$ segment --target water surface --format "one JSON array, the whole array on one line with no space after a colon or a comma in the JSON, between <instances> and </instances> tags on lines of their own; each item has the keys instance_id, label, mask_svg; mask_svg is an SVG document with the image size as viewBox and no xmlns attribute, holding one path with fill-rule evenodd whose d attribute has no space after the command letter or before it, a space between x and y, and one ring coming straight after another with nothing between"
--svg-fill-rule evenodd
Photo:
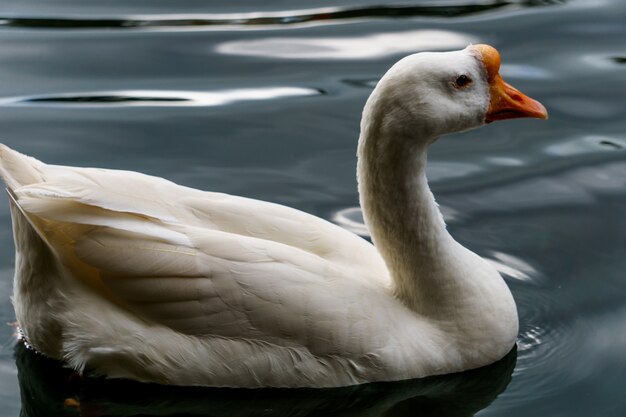
<instances>
[{"instance_id":1,"label":"water surface","mask_svg":"<svg viewBox=\"0 0 626 417\"><path fill-rule=\"evenodd\" d=\"M493 262L503 272L518 304L521 326L517 352L502 363L481 373L328 392L303 391L296 395L272 392L248 393L157 390L161 403L122 396L127 388L92 382L78 388L61 369L20 348L16 353L9 325L0 332L0 405L5 416L48 415L52 403L58 415L77 412L62 399L75 397L104 415L147 415L185 413L189 415L252 415L268 409L268 415L365 415L596 416L626 416L626 117L626 3L620 0L522 1L420 1L389 3L356 0L295 2L282 0L225 2L121 0L102 2L24 0L0 3L0 139L10 146L51 163L131 169L165 177L184 185L278 202L330 219L363 235L354 175L360 110L379 77L400 57L421 50L449 50L480 42L494 45L503 53L503 77L548 107L550 121L525 120L507 121L438 141L430 152L429 179L452 234L463 244ZM14 257L7 202L0 205L0 313L3 323L15 320L9 299Z\"/></svg>"}]
</instances>

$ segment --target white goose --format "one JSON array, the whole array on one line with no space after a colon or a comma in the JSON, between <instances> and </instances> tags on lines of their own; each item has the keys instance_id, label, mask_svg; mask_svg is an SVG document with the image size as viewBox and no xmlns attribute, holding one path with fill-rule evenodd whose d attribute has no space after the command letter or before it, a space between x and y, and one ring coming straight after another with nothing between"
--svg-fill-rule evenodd
<instances>
[{"instance_id":1,"label":"white goose","mask_svg":"<svg viewBox=\"0 0 626 417\"><path fill-rule=\"evenodd\" d=\"M518 327L515 303L505 283L491 265L450 237L425 179L426 148L441 135L474 128L494 120L522 117L548 118L544 107L503 82L499 75L499 53L491 46L477 45L455 52L414 54L401 60L381 79L364 108L358 151L358 175L361 206L376 246L318 217L276 204L182 187L163 179L133 172L48 165L2 146L0 150L0 173L9 187L16 247L16 265L13 300L16 316L26 339L42 354L62 360L79 372L165 384L243 387L335 387L374 381L398 380L461 371L486 365L504 356L515 343Z\"/></svg>"}]
</instances>

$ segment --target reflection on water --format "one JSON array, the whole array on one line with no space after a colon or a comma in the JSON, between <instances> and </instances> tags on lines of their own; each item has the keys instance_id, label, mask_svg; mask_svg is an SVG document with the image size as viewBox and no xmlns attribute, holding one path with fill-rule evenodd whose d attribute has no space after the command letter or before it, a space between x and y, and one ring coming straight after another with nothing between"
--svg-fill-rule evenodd
<instances>
[{"instance_id":1,"label":"reflection on water","mask_svg":"<svg viewBox=\"0 0 626 417\"><path fill-rule=\"evenodd\" d=\"M529 282L536 281L537 273L536 269L525 261L512 255L496 251L492 251L489 257L485 257L501 274L507 277Z\"/></svg>"},{"instance_id":2,"label":"reflection on water","mask_svg":"<svg viewBox=\"0 0 626 417\"><path fill-rule=\"evenodd\" d=\"M75 416L78 408L83 416L129 416L133 415L152 416L278 416L364 416L406 417L418 415L425 417L469 417L490 404L506 387L510 381L517 354L515 349L499 362L483 368L453 375L390 383L378 383L338 389L273 389L251 390L168 387L127 381L81 378L64 368L57 362L46 358L18 344L15 349L22 399L22 417L57 416Z\"/></svg>"},{"instance_id":3,"label":"reflection on water","mask_svg":"<svg viewBox=\"0 0 626 417\"><path fill-rule=\"evenodd\" d=\"M615 137L602 136L592 135L563 141L552 145L546 146L546 152L556 156L572 156L582 154L587 154L591 152L596 152L617 150L626 148L626 139Z\"/></svg>"},{"instance_id":4,"label":"reflection on water","mask_svg":"<svg viewBox=\"0 0 626 417\"><path fill-rule=\"evenodd\" d=\"M334 222L346 229L361 236L369 238L371 237L370 233L364 222L362 210L358 207L352 207L339 210L333 214L332 219Z\"/></svg>"},{"instance_id":5,"label":"reflection on water","mask_svg":"<svg viewBox=\"0 0 626 417\"><path fill-rule=\"evenodd\" d=\"M553 79L557 77L557 74L549 72L545 69L529 65L517 64L502 64L500 71L503 77L507 79L513 77L513 78L532 79L540 80L547 79Z\"/></svg>"},{"instance_id":6,"label":"reflection on water","mask_svg":"<svg viewBox=\"0 0 626 417\"><path fill-rule=\"evenodd\" d=\"M116 91L100 92L66 93L61 94L5 98L0 100L0 106L22 105L57 106L131 106L221 106L244 101L255 101L322 94L321 90L291 87L278 87L274 88L267 87L255 89L241 89L210 92L176 91Z\"/></svg>"},{"instance_id":7,"label":"reflection on water","mask_svg":"<svg viewBox=\"0 0 626 417\"><path fill-rule=\"evenodd\" d=\"M229 28L250 26L299 25L307 23L327 23L344 20L388 18L435 17L445 17L449 18L473 15L503 8L544 6L563 3L564 0L496 0L477 3L461 4L463 3L442 5L432 4L418 6L402 4L386 6L343 7L259 13L208 14L153 16L128 16L124 18L101 18L81 17L65 18L27 17L0 17L0 26L21 28L70 29L95 29L99 28L134 29L221 27Z\"/></svg>"},{"instance_id":8,"label":"reflection on water","mask_svg":"<svg viewBox=\"0 0 626 417\"><path fill-rule=\"evenodd\" d=\"M266 57L285 59L319 59L352 60L377 58L405 53L406 54L423 50L460 49L476 41L474 37L449 31L431 30L416 30L418 31L384 33L368 36L332 38L267 38L227 42L220 45L216 48L217 52L224 54Z\"/></svg>"}]
</instances>

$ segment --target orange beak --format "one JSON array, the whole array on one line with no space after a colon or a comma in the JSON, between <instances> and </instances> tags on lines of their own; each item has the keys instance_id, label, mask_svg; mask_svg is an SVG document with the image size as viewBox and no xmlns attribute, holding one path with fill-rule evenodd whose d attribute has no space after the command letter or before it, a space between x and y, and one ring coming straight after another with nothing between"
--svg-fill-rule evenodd
<instances>
[{"instance_id":1,"label":"orange beak","mask_svg":"<svg viewBox=\"0 0 626 417\"><path fill-rule=\"evenodd\" d=\"M529 117L543 119L548 119L547 111L541 103L525 95L510 85L503 81L499 73L500 63L500 55L496 49L488 45L473 45L474 49L480 52L486 69L490 92L490 102L488 111L484 122L489 123L500 120Z\"/></svg>"}]
</instances>

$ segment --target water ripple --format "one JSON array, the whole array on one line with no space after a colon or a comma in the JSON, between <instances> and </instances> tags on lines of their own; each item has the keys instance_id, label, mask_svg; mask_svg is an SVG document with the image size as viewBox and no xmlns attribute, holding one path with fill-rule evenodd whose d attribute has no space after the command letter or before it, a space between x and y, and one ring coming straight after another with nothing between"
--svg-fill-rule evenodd
<instances>
[{"instance_id":1,"label":"water ripple","mask_svg":"<svg viewBox=\"0 0 626 417\"><path fill-rule=\"evenodd\" d=\"M161 106L169 107L176 106L202 106L206 107L226 105L244 101L252 101L324 94L321 90L298 87L268 87L270 88L239 89L205 92L177 91L132 90L97 92L66 93L58 94L9 97L0 99L0 106L17 106L26 105L30 106L81 107L93 107L136 106L148 107Z\"/></svg>"},{"instance_id":2,"label":"water ripple","mask_svg":"<svg viewBox=\"0 0 626 417\"><path fill-rule=\"evenodd\" d=\"M157 15L136 15L96 18L84 16L66 17L48 17L14 16L0 17L0 27L39 29L111 29L134 30L177 28L195 29L216 27L247 28L258 26L289 26L307 24L328 24L334 21L368 19L425 17L443 17L447 18L468 16L504 8L522 8L562 4L564 0L495 0L488 2L481 2L465 4L429 5L400 5L322 8L288 11L216 14L179 14Z\"/></svg>"},{"instance_id":3,"label":"water ripple","mask_svg":"<svg viewBox=\"0 0 626 417\"><path fill-rule=\"evenodd\" d=\"M618 137L596 135L587 135L568 138L550 145L545 146L545 152L550 155L561 157L569 157L577 155L586 155L584 154L621 150L626 148L626 139Z\"/></svg>"},{"instance_id":4,"label":"water ripple","mask_svg":"<svg viewBox=\"0 0 626 417\"><path fill-rule=\"evenodd\" d=\"M515 292L515 296L520 312L520 334L518 340L518 359L514 376L525 388L522 392L512 392L507 394L509 404L524 404L527 400L526 395L532 395L537 398L550 396L562 389L564 383L571 384L589 374L583 366L579 366L579 355L578 348L587 329L578 329L568 318L566 307L562 301L549 294L544 290L532 290L528 288L524 288ZM570 378L564 378L564 374L568 374Z\"/></svg>"},{"instance_id":5,"label":"water ripple","mask_svg":"<svg viewBox=\"0 0 626 417\"><path fill-rule=\"evenodd\" d=\"M370 59L424 50L447 49L462 48L476 41L474 37L461 33L444 30L414 30L410 31L378 33L374 35L364 36L318 37L274 37L238 40L222 43L216 47L216 51L223 54L284 59L320 59L351 60Z\"/></svg>"},{"instance_id":6,"label":"water ripple","mask_svg":"<svg viewBox=\"0 0 626 417\"><path fill-rule=\"evenodd\" d=\"M490 257L483 258L490 263L502 274L514 279L527 282L537 282L538 271L531 265L522 259L506 253L491 250Z\"/></svg>"},{"instance_id":7,"label":"water ripple","mask_svg":"<svg viewBox=\"0 0 626 417\"><path fill-rule=\"evenodd\" d=\"M364 222L361 207L349 207L336 211L332 216L333 221L343 228L363 237L370 238L370 233Z\"/></svg>"}]
</instances>

